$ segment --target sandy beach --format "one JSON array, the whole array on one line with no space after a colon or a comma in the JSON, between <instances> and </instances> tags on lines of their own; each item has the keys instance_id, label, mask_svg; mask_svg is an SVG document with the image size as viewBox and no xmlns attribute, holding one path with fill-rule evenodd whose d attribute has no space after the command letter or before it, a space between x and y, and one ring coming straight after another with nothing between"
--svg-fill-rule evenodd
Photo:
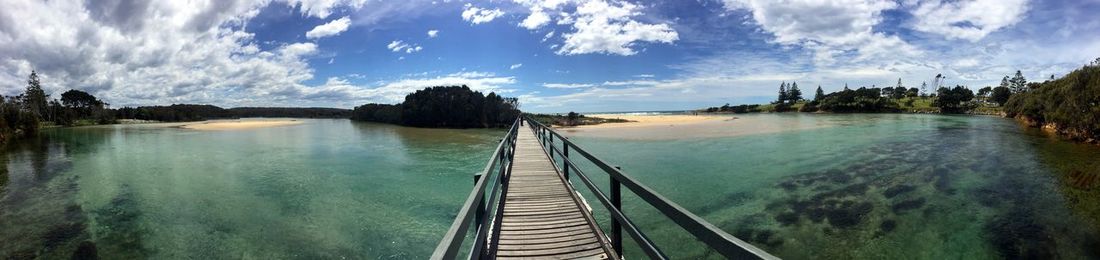
<instances>
[{"instance_id":1,"label":"sandy beach","mask_svg":"<svg viewBox=\"0 0 1100 260\"><path fill-rule=\"evenodd\" d=\"M743 115L723 114L688 115L630 115L608 114L593 114L587 116L607 118L619 118L634 121L625 123L610 123L562 128L558 130L568 135L641 140L662 140L737 136L826 127L830 125L816 120L778 120L773 116L762 116L758 114Z\"/></svg>"},{"instance_id":2,"label":"sandy beach","mask_svg":"<svg viewBox=\"0 0 1100 260\"><path fill-rule=\"evenodd\" d=\"M247 129L271 127L294 125L302 124L304 122L297 120L210 120L212 121L190 122L177 126L181 128L200 130L230 130Z\"/></svg>"},{"instance_id":3,"label":"sandy beach","mask_svg":"<svg viewBox=\"0 0 1100 260\"><path fill-rule=\"evenodd\" d=\"M734 116L728 115L636 115L608 114L594 114L586 116L613 119L624 119L634 122L616 123L610 123L580 126L576 128L612 128L633 127L682 125L715 121L731 120Z\"/></svg>"}]
</instances>

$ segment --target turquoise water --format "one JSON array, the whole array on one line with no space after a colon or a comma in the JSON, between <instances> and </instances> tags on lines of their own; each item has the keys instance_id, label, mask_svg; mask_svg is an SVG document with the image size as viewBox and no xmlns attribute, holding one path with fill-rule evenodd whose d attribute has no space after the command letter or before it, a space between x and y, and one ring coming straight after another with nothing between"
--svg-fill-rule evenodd
<instances>
[{"instance_id":1,"label":"turquoise water","mask_svg":"<svg viewBox=\"0 0 1100 260\"><path fill-rule=\"evenodd\" d=\"M819 128L775 133L711 138L684 138L673 140L644 140L572 136L573 140L610 163L622 166L627 173L724 230L784 259L976 259L1029 258L1100 259L1100 195L1096 184L1081 183L1079 176L1100 175L1100 148L1046 138L1005 119L990 117L923 115L796 115L746 115L758 120L825 126ZM625 210L674 259L719 258L636 197L624 195ZM588 166L595 179L606 180L606 176ZM627 250L629 258L645 258L636 250Z\"/></svg>"},{"instance_id":2,"label":"turquoise water","mask_svg":"<svg viewBox=\"0 0 1100 260\"><path fill-rule=\"evenodd\" d=\"M309 259L427 259L472 187L471 175L481 169L504 131L419 129L337 120L306 120L304 125L229 131L207 131L143 126L49 129L42 138L10 144L0 156L0 215L0 258L67 258L92 251L105 259L254 258ZM1100 148L1048 138L1001 118L927 115L762 115L741 116L748 122L815 125L799 130L720 137L647 140L573 136L573 140L671 199L732 234L786 259L975 259L1028 258L1097 259L1100 255L1100 184L1087 181L1100 171ZM668 254L678 259L719 258L632 195L624 195L625 210ZM635 248L626 248L629 259L644 259ZM606 182L606 176L588 170L595 180ZM606 223L606 214L595 212Z\"/></svg>"},{"instance_id":3,"label":"turquoise water","mask_svg":"<svg viewBox=\"0 0 1100 260\"><path fill-rule=\"evenodd\" d=\"M471 175L481 169L503 131L418 129L336 120L306 120L304 125L232 131L203 131L161 127L119 126L100 128L50 129L41 139L12 144L0 158L6 162L0 204L0 257L68 258L81 247L94 247L99 256L106 259L223 258L288 258L309 259L370 258L417 259L429 256L472 186Z\"/></svg>"}]
</instances>

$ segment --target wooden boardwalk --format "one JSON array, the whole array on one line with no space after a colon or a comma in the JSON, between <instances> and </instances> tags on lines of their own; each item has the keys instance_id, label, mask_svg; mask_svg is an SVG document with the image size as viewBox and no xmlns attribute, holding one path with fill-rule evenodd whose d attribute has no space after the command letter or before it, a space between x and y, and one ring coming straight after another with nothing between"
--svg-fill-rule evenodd
<instances>
[{"instance_id":1,"label":"wooden boardwalk","mask_svg":"<svg viewBox=\"0 0 1100 260\"><path fill-rule=\"evenodd\" d=\"M617 258L606 237L595 223L587 207L564 179L550 159L540 143L533 130L527 127L520 127L518 131L515 151L510 178L507 182L502 220L495 234L496 247L495 256L502 259L520 258L565 259L583 258L588 259L602 259Z\"/></svg>"}]
</instances>

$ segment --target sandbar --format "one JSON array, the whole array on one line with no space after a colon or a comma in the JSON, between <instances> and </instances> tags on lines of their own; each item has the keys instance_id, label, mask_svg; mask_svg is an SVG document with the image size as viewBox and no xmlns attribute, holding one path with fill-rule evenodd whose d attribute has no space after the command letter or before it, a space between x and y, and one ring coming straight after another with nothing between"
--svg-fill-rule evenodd
<instances>
[{"instance_id":1,"label":"sandbar","mask_svg":"<svg viewBox=\"0 0 1100 260\"><path fill-rule=\"evenodd\" d=\"M295 125L304 123L298 120L209 120L211 121L192 122L180 125L178 127L187 129L204 130L229 130L248 129Z\"/></svg>"},{"instance_id":2,"label":"sandbar","mask_svg":"<svg viewBox=\"0 0 1100 260\"><path fill-rule=\"evenodd\" d=\"M606 123L594 125L589 125L579 126L576 128L611 128L634 127L654 126L665 125L680 125L707 122L708 121L718 121L727 120L733 118L732 116L726 116L709 114L705 115L633 115L611 114L594 114L586 116L611 119L625 119L633 122L613 123Z\"/></svg>"},{"instance_id":3,"label":"sandbar","mask_svg":"<svg viewBox=\"0 0 1100 260\"><path fill-rule=\"evenodd\" d=\"M760 114L736 114L674 115L599 115L593 114L588 116L606 118L618 118L630 120L636 122L618 123L606 123L602 124L560 128L557 130L568 136L593 137L619 139L650 140L666 140L739 136L771 133L828 127L834 124L816 117L795 117L783 119L779 116Z\"/></svg>"}]
</instances>

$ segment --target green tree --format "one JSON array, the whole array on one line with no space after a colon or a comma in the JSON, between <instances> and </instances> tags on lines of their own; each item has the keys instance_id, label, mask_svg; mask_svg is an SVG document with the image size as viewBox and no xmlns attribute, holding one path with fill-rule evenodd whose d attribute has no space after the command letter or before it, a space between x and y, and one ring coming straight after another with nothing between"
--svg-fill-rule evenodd
<instances>
[{"instance_id":1,"label":"green tree","mask_svg":"<svg viewBox=\"0 0 1100 260\"><path fill-rule=\"evenodd\" d=\"M67 107L76 108L102 108L104 103L92 95L86 92L78 90L72 89L61 94L61 103Z\"/></svg>"},{"instance_id":2,"label":"green tree","mask_svg":"<svg viewBox=\"0 0 1100 260\"><path fill-rule=\"evenodd\" d=\"M794 103L802 100L802 94L799 88L798 87L796 82L792 82L788 91L787 99L790 103Z\"/></svg>"},{"instance_id":3,"label":"green tree","mask_svg":"<svg viewBox=\"0 0 1100 260\"><path fill-rule=\"evenodd\" d=\"M782 82L779 88L778 99L777 98L776 104L781 104L785 103L788 97L788 95L787 86L785 82Z\"/></svg>"},{"instance_id":4,"label":"green tree","mask_svg":"<svg viewBox=\"0 0 1100 260\"><path fill-rule=\"evenodd\" d=\"M894 87L890 93L892 99L900 99L906 96L907 89L902 83L901 77L900 79L899 77L896 87Z\"/></svg>"},{"instance_id":5,"label":"green tree","mask_svg":"<svg viewBox=\"0 0 1100 260\"><path fill-rule=\"evenodd\" d=\"M1100 139L1100 93L1100 59L1096 63L1084 66L1055 80L1041 83L1031 91L1012 95L1004 107L1007 117L1023 118L1033 126L1052 126L1056 132L1071 139L1087 141Z\"/></svg>"},{"instance_id":6,"label":"green tree","mask_svg":"<svg viewBox=\"0 0 1100 260\"><path fill-rule=\"evenodd\" d=\"M36 116L41 117L47 114L48 96L41 87L39 77L35 71L32 71L28 80L25 92L22 97L24 107Z\"/></svg>"},{"instance_id":7,"label":"green tree","mask_svg":"<svg viewBox=\"0 0 1100 260\"><path fill-rule=\"evenodd\" d=\"M1021 93L1027 91L1027 81L1019 69L1009 82L1014 93Z\"/></svg>"},{"instance_id":8,"label":"green tree","mask_svg":"<svg viewBox=\"0 0 1100 260\"><path fill-rule=\"evenodd\" d=\"M814 99L815 102L819 101L825 97L825 94L822 89L820 85L816 88Z\"/></svg>"},{"instance_id":9,"label":"green tree","mask_svg":"<svg viewBox=\"0 0 1100 260\"><path fill-rule=\"evenodd\" d=\"M999 86L992 89L990 95L990 101L996 103L1002 107L1010 98L1013 95L1011 91L1008 87Z\"/></svg>"},{"instance_id":10,"label":"green tree","mask_svg":"<svg viewBox=\"0 0 1100 260\"><path fill-rule=\"evenodd\" d=\"M566 118L568 122L569 125L577 125L580 115L577 113L572 111L568 113Z\"/></svg>"},{"instance_id":11,"label":"green tree","mask_svg":"<svg viewBox=\"0 0 1100 260\"><path fill-rule=\"evenodd\" d=\"M911 88L909 88L904 95L910 98L914 98L918 96L919 94L919 90L915 87Z\"/></svg>"},{"instance_id":12,"label":"green tree","mask_svg":"<svg viewBox=\"0 0 1100 260\"><path fill-rule=\"evenodd\" d=\"M975 97L972 91L962 86L958 85L953 88L942 87L937 90L937 98L934 104L941 109L941 113L962 113L972 108L970 101Z\"/></svg>"},{"instance_id":13,"label":"green tree","mask_svg":"<svg viewBox=\"0 0 1100 260\"><path fill-rule=\"evenodd\" d=\"M978 99L983 101L987 101L989 98L989 96L992 92L992 88L991 86L987 86L978 90L977 95Z\"/></svg>"}]
</instances>

